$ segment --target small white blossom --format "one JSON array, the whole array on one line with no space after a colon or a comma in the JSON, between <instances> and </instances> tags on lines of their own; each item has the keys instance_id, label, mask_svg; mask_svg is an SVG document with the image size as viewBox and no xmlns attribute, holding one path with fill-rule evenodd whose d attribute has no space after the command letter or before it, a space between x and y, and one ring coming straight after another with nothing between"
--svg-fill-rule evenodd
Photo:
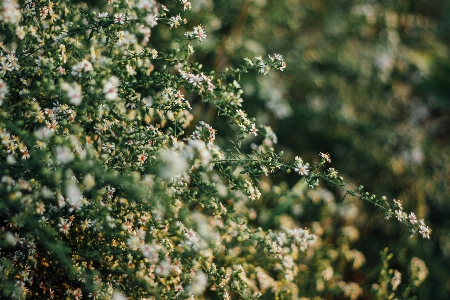
<instances>
[{"instance_id":1,"label":"small white blossom","mask_svg":"<svg viewBox=\"0 0 450 300\"><path fill-rule=\"evenodd\" d=\"M175 27L176 28L181 25L180 21L182 21L182 19L180 15L176 15L178 16L172 16L169 21L170 27L171 28Z\"/></svg>"},{"instance_id":2,"label":"small white blossom","mask_svg":"<svg viewBox=\"0 0 450 300\"><path fill-rule=\"evenodd\" d=\"M200 271L196 271L198 272L193 273L191 283L186 289L189 293L196 295L199 295L203 293L206 287L208 279L206 275L202 272Z\"/></svg>"},{"instance_id":3,"label":"small white blossom","mask_svg":"<svg viewBox=\"0 0 450 300\"><path fill-rule=\"evenodd\" d=\"M71 85L65 82L64 81L61 85L61 89L65 91L66 91L70 103L75 105L79 105L81 102L83 97L81 87L78 83L74 82Z\"/></svg>"},{"instance_id":4,"label":"small white blossom","mask_svg":"<svg viewBox=\"0 0 450 300\"><path fill-rule=\"evenodd\" d=\"M409 214L409 219L412 224L416 224L418 222L417 219L416 215L412 212Z\"/></svg>"},{"instance_id":5,"label":"small white blossom","mask_svg":"<svg viewBox=\"0 0 450 300\"><path fill-rule=\"evenodd\" d=\"M115 76L111 76L108 81L104 84L103 89L103 93L105 94L105 98L108 100L116 100L118 96L118 91L119 79Z\"/></svg>"},{"instance_id":6,"label":"small white blossom","mask_svg":"<svg viewBox=\"0 0 450 300\"><path fill-rule=\"evenodd\" d=\"M324 153L320 152L320 156L325 159L328 163L331 163L331 159L329 154L328 153Z\"/></svg>"},{"instance_id":7,"label":"small white blossom","mask_svg":"<svg viewBox=\"0 0 450 300\"><path fill-rule=\"evenodd\" d=\"M71 224L67 219L60 218L60 223L58 225L59 229L60 227L59 231L64 234L67 235L68 235Z\"/></svg>"},{"instance_id":8,"label":"small white blossom","mask_svg":"<svg viewBox=\"0 0 450 300\"><path fill-rule=\"evenodd\" d=\"M58 146L56 149L56 160L64 164L65 164L73 160L74 156L74 155L70 149L66 146Z\"/></svg>"},{"instance_id":9,"label":"small white blossom","mask_svg":"<svg viewBox=\"0 0 450 300\"><path fill-rule=\"evenodd\" d=\"M127 244L130 248L130 249L135 250L139 248L140 243L140 239L136 236L131 236L129 239L128 237Z\"/></svg>"},{"instance_id":10,"label":"small white blossom","mask_svg":"<svg viewBox=\"0 0 450 300\"><path fill-rule=\"evenodd\" d=\"M73 184L69 184L66 189L66 192L67 198L71 207L69 211L77 210L81 209L82 205L83 205L82 200L83 197L81 192L77 185Z\"/></svg>"},{"instance_id":11,"label":"small white blossom","mask_svg":"<svg viewBox=\"0 0 450 300\"><path fill-rule=\"evenodd\" d=\"M295 171L299 173L299 174L303 176L307 176L309 173L309 168L307 164L304 164L300 162L298 164L297 162L296 168L294 168Z\"/></svg>"},{"instance_id":12,"label":"small white blossom","mask_svg":"<svg viewBox=\"0 0 450 300\"><path fill-rule=\"evenodd\" d=\"M120 24L124 24L124 23L126 20L126 16L125 16L122 14L115 14L114 18L114 22Z\"/></svg>"},{"instance_id":13,"label":"small white blossom","mask_svg":"<svg viewBox=\"0 0 450 300\"><path fill-rule=\"evenodd\" d=\"M397 200L395 199L393 200L396 206L401 210L403 210L402 203L402 201L401 200Z\"/></svg>"},{"instance_id":14,"label":"small white blossom","mask_svg":"<svg viewBox=\"0 0 450 300\"><path fill-rule=\"evenodd\" d=\"M181 4L183 4L184 10L188 9L188 10L192 8L192 6L190 2L186 0L180 0Z\"/></svg>"},{"instance_id":15,"label":"small white blossom","mask_svg":"<svg viewBox=\"0 0 450 300\"><path fill-rule=\"evenodd\" d=\"M150 14L146 16L145 20L149 27L150 26L152 28L156 26L157 26L158 17L157 16L153 14Z\"/></svg>"}]
</instances>

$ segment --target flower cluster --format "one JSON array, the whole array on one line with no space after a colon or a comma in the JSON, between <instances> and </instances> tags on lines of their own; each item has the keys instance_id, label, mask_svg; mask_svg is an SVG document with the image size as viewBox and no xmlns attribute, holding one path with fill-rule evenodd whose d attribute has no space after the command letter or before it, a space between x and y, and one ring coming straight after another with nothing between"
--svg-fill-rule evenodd
<instances>
[{"instance_id":1,"label":"flower cluster","mask_svg":"<svg viewBox=\"0 0 450 300\"><path fill-rule=\"evenodd\" d=\"M201 25L199 25L195 27L194 26L193 31L189 31L185 33L185 36L190 39L196 39L201 42L201 41L205 40L207 36L205 32L205 31Z\"/></svg>"},{"instance_id":2,"label":"flower cluster","mask_svg":"<svg viewBox=\"0 0 450 300\"><path fill-rule=\"evenodd\" d=\"M252 122L248 117L247 119L247 115L243 110L239 109L238 109L235 116L237 125L240 127L242 133L248 134L252 134L255 136L257 136L258 129L256 128L256 124Z\"/></svg>"},{"instance_id":3,"label":"flower cluster","mask_svg":"<svg viewBox=\"0 0 450 300\"><path fill-rule=\"evenodd\" d=\"M259 73L266 75L272 69L277 69L281 71L285 70L286 64L282 57L283 56L279 54L275 54L272 56L269 55L269 61L265 62L261 56L257 56L254 61L248 58L244 58L244 59L249 67L256 69Z\"/></svg>"},{"instance_id":4,"label":"flower cluster","mask_svg":"<svg viewBox=\"0 0 450 300\"><path fill-rule=\"evenodd\" d=\"M304 176L308 175L309 171L309 167L308 163L305 164L301 158L297 156L295 158L295 169L293 169L301 175Z\"/></svg>"},{"instance_id":5,"label":"flower cluster","mask_svg":"<svg viewBox=\"0 0 450 300\"><path fill-rule=\"evenodd\" d=\"M380 284L372 284L372 293L378 298L391 298L395 297L395 292L404 282L408 282L408 287L403 295L406 297L416 290L419 285L424 281L428 274L428 271L423 261L414 256L410 262L410 278L404 278L399 270L395 269L390 269L388 263L393 257L393 255L388 253L388 248L386 248L381 252L382 262L382 266L380 274Z\"/></svg>"},{"instance_id":6,"label":"flower cluster","mask_svg":"<svg viewBox=\"0 0 450 300\"><path fill-rule=\"evenodd\" d=\"M412 212L408 215L407 213L403 211L402 201L400 200L395 200L394 198L394 207L399 209L395 210L395 214L397 218L400 222L406 223L410 223L410 225L416 228L410 230L413 236L414 235L418 232L422 235L423 238L430 238L431 231L432 231L425 223L424 219L420 219L420 221L418 221L416 216L414 212ZM417 227L418 224L418 229Z\"/></svg>"},{"instance_id":7,"label":"flower cluster","mask_svg":"<svg viewBox=\"0 0 450 300\"><path fill-rule=\"evenodd\" d=\"M9 72L16 70L16 71L20 69L20 66L17 58L14 51L12 51L12 52L5 55L1 51L0 54L0 65L1 69L0 70L0 74L4 76L5 75Z\"/></svg>"},{"instance_id":8,"label":"flower cluster","mask_svg":"<svg viewBox=\"0 0 450 300\"><path fill-rule=\"evenodd\" d=\"M213 92L215 87L213 83L212 82L212 78L205 75L204 73L196 74L184 71L185 70L179 70L179 73L183 79L189 83L194 88L198 89L199 93L202 93L203 91L207 91L211 93Z\"/></svg>"},{"instance_id":9,"label":"flower cluster","mask_svg":"<svg viewBox=\"0 0 450 300\"><path fill-rule=\"evenodd\" d=\"M2 4L0 15L0 22L15 24L19 23L22 17L22 15L17 2L13 0L4 0Z\"/></svg>"}]
</instances>

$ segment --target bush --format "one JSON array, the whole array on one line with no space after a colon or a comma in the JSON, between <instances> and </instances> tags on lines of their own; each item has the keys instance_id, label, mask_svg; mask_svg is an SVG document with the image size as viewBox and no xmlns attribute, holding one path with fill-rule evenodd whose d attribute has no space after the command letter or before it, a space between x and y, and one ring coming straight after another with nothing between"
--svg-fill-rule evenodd
<instances>
[{"instance_id":1,"label":"bush","mask_svg":"<svg viewBox=\"0 0 450 300\"><path fill-rule=\"evenodd\" d=\"M352 247L360 236L355 224L361 204L356 198L372 203L389 218L396 218L410 233L429 238L431 229L413 213L404 213L401 201L379 197L347 184L334 168L328 167L331 160L328 153L320 153L316 162L308 163L298 156L288 162L274 148L278 138L270 126L258 125L242 108L240 78L285 69L286 64L280 54L244 59L238 68L230 66L223 72L202 71L202 65L192 59L195 45L208 38L202 24L191 24L180 16L193 5L185 0L167 2L166 6L150 0L130 1L108 1L108 5L67 1L28 1L20 6L14 1L4 1L0 16L2 40L0 62L0 134L2 141L0 158L4 167L0 169L1 225L1 288L4 298L136 299L141 298L261 298L342 297L354 299L369 291L347 277L348 272L355 275L365 260L364 255ZM382 253L379 281L371 288L378 298L393 297L401 281L401 272L389 268L387 250ZM427 268L419 258L412 258L409 284L401 292L408 298L426 277ZM223 133L213 128L196 109L203 106L212 107ZM297 183L290 189L286 183L273 184L268 178L280 172L297 176ZM319 185L320 181L340 188L345 195L355 196L337 205L334 194ZM311 228L302 227L302 217L306 215ZM251 136L255 137L252 146L246 147Z\"/></svg>"}]
</instances>

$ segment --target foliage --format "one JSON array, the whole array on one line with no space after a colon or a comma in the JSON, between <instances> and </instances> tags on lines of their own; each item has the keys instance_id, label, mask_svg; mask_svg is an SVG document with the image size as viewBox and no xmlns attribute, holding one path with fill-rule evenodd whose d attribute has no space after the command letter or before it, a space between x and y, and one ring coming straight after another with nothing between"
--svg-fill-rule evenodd
<instances>
[{"instance_id":1,"label":"foliage","mask_svg":"<svg viewBox=\"0 0 450 300\"><path fill-rule=\"evenodd\" d=\"M369 274L376 264L379 251L390 241L390 249L400 259L405 254L422 257L430 269L429 280L420 288L420 298L449 299L450 287L447 279L450 275L450 223L447 217L450 211L449 200L449 104L448 100L449 72L449 3L445 1L334 1L258 0L252 1L236 0L228 4L221 1L204 1L201 21L209 33L210 40L200 44L194 56L205 66L220 70L231 64L238 65L244 55L250 57L266 53L281 52L288 66L284 72L274 72L264 76L243 76L240 82L245 100L243 106L249 114L256 117L256 123L270 125L278 137L277 150L283 150L285 159L293 159L299 152L306 161L314 160L319 151L327 151L333 158L333 166L356 186L363 185L375 194L403 200L406 209L417 211L419 218L426 217L434 229L432 240L424 244L399 233L394 223L385 222L382 214L373 215L373 206L365 205L364 210L373 216L358 227L363 231L359 248L366 256L368 263L364 273ZM272 182L286 181L295 185L295 177L277 176ZM210 123L223 132L219 122ZM408 264L397 261L405 271ZM205 108L204 117L211 115Z\"/></svg>"},{"instance_id":2,"label":"foliage","mask_svg":"<svg viewBox=\"0 0 450 300\"><path fill-rule=\"evenodd\" d=\"M318 185L320 181L376 206L388 218L395 217L407 232L429 238L432 230L413 213L404 213L401 201L379 197L347 184L334 168L326 168L331 161L329 153L321 153L315 163L308 163L298 156L288 161L274 148L278 138L271 127L257 124L243 109L241 78L263 76L276 69L283 71L287 65L280 54L242 59L240 66L214 72L202 71L202 65L192 57L196 46L207 41L207 33L200 23L191 24L180 15L195 5L185 0L170 1L164 5L151 0L129 1L110 1L104 4L67 1L28 1L19 5L14 0L1 3L0 138L1 181L0 185L1 249L0 287L4 298L27 298L119 299L158 298L278 298L290 299L319 296L326 298L342 296L353 299L369 291L345 277L349 267L358 270L365 261L363 253L352 248L360 235L354 224L361 203L352 198L337 206L333 194ZM277 173L296 173L298 183L290 189L285 183L274 184L270 178ZM418 286L423 281L426 268L418 258L414 258L413 279L409 286ZM223 133L217 130L196 111L203 106L211 107ZM379 284L383 288L390 283L395 291L399 283L382 272ZM309 228L302 227L301 216L306 211L317 218ZM248 150L249 135L257 139ZM344 222L343 228L332 226ZM405 296L413 288L405 288Z\"/></svg>"}]
</instances>

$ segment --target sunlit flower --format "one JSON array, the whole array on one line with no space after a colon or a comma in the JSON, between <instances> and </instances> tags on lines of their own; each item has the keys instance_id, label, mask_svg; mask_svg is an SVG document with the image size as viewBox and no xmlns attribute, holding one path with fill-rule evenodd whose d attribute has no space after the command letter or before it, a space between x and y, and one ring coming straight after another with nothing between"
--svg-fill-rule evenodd
<instances>
[{"instance_id":1,"label":"sunlit flower","mask_svg":"<svg viewBox=\"0 0 450 300\"><path fill-rule=\"evenodd\" d=\"M68 235L69 231L71 225L69 221L66 219L61 218L59 223L58 226L60 229L58 230L62 233L66 235Z\"/></svg>"},{"instance_id":2,"label":"sunlit flower","mask_svg":"<svg viewBox=\"0 0 450 300\"><path fill-rule=\"evenodd\" d=\"M325 159L328 163L331 163L331 159L329 154L328 153L324 153L320 152L320 156Z\"/></svg>"},{"instance_id":3,"label":"sunlit flower","mask_svg":"<svg viewBox=\"0 0 450 300\"><path fill-rule=\"evenodd\" d=\"M120 24L124 24L124 23L126 20L126 16L125 16L122 14L115 14L114 18L114 22Z\"/></svg>"},{"instance_id":4,"label":"sunlit flower","mask_svg":"<svg viewBox=\"0 0 450 300\"><path fill-rule=\"evenodd\" d=\"M301 175L303 176L307 176L309 172L309 168L308 165L302 163L298 163L294 169L297 172Z\"/></svg>"}]
</instances>

